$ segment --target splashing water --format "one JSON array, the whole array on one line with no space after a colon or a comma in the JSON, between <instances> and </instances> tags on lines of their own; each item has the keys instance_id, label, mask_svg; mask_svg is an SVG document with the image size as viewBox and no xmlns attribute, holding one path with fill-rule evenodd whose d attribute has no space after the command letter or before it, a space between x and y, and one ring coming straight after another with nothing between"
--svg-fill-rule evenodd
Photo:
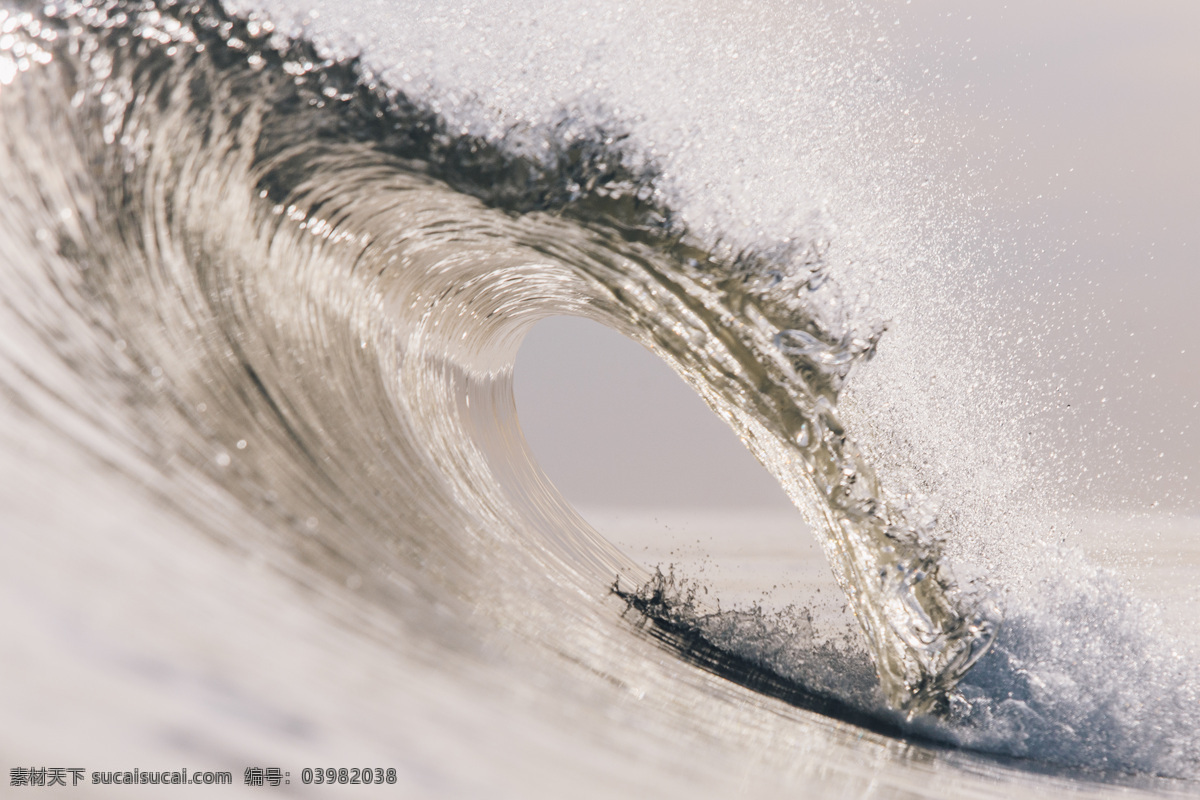
<instances>
[{"instance_id":1,"label":"splashing water","mask_svg":"<svg viewBox=\"0 0 1200 800\"><path fill-rule=\"evenodd\" d=\"M938 515L903 481L902 451L870 424L872 372L844 414L849 387L889 337L863 294L896 259L869 257L895 234L895 223L865 242L874 214L850 231L799 194L849 183L847 207L873 192L858 170L830 179L834 156L812 155L805 168L813 186L796 189L797 172L760 169L735 198L704 203L696 175L724 162L709 149L713 135L667 129L644 110L588 109L527 62L528 79L475 96L480 60L442 65L410 39L429 34L418 25L391 46L421 60L377 72L304 29L281 31L259 14L234 15L214 4L104 2L1 11L0 106L6 155L0 161L8 213L2 214L5 398L20 427L53 433L227 546L276 559L295 582L347 587L403 626L405 639L452 651L486 650L494 627L530 644L518 662L539 663L545 651L595 674L622 676L636 659L595 647L632 608L668 634L668 646L735 683L883 734L1078 767L1186 778L1196 775L1195 681L1185 657L1146 627L1147 613L1107 576L1063 554L1045 554L1047 574L1030 573L1042 605L1011 594L1002 628L997 578L966 578L972 541L996 522L967 504ZM618 552L565 507L527 455L512 409L511 370L521 338L536 321L559 313L592 317L655 351L693 387L779 481L811 525L863 632L864 654L817 644L802 611L715 610ZM780 118L810 120L814 154L871 99L879 64L859 64L833 102L801 94ZM997 471L973 496L1026 485L1021 465ZM1081 647L1060 632L1064 619L1095 625ZM920 450L950 427L909 428ZM730 30L726 44L750 54L746 31ZM603 42L616 22L607 18L590 35ZM638 90L647 108L660 96L657 85ZM766 187L774 190L750 212L743 204ZM828 53L810 52L803 59L838 66ZM1054 572L1070 563L1072 582Z\"/></svg>"}]
</instances>

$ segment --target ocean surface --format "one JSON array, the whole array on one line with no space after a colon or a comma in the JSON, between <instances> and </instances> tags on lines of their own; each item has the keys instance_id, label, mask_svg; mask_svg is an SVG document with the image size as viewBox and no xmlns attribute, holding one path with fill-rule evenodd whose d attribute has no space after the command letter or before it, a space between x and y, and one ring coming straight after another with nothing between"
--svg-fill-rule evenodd
<instances>
[{"instance_id":1,"label":"ocean surface","mask_svg":"<svg viewBox=\"0 0 1200 800\"><path fill-rule=\"evenodd\" d=\"M1061 264L1072 245L1023 230L997 160L939 99L956 84L917 61L895 12L873 5L576 6L296 2L2 2L0 9L0 710L0 766L231 770L239 794L247 766L287 770L289 794L438 797L780 796L853 797L1171 796L1200 794L1200 640L1196 626L1200 525L1194 486L1197 386L1185 338L1160 331L1148 354L1118 348L1101 290L1083 291ZM522 435L513 388L518 349L537 323L561 316L587 318L645 346L690 386L778 482L797 510L673 516L570 504L548 479ZM395 786L305 786L303 769L394 768ZM1127 298L1157 293L1193 312L1196 297L1129 267ZM129 796L124 786L87 786L94 796Z\"/></svg>"}]
</instances>

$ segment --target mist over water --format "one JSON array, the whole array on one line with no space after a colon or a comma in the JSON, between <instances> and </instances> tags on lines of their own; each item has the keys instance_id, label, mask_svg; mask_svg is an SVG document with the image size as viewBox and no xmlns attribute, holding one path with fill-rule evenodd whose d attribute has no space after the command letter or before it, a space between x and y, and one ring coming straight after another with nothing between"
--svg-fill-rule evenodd
<instances>
[{"instance_id":1,"label":"mist over water","mask_svg":"<svg viewBox=\"0 0 1200 800\"><path fill-rule=\"evenodd\" d=\"M669 793L718 792L753 762L755 785L839 791L882 774L890 790L954 796L1117 784L1187 792L1198 775L1196 637L1169 604L1196 591L1190 572L1156 598L1073 548L1078 531L1105 530L1115 544L1153 532L1177 562L1196 538L1195 522L1158 512L1189 507L1182 474L1146 501L1155 514L1124 530L1089 482L1072 480L1061 384L1078 347L1026 284L1030 267L1004 253L1012 235L950 172L966 141L921 92L944 84L906 76L900 21L876 9L666 8L394 8L387 4L139 5L114 3L5 8L0 46L4 402L9 601L27 610L6 623L16 635L34 618L65 617L71 630L35 658L12 656L21 682L40 671L80 681L64 654L83 648L91 671L135 698L121 715L129 742L207 760L233 746L310 759L351 740L395 764L417 794L467 794L484 785L576 788L597 773L604 791L651 781ZM651 349L683 377L779 481L813 529L858 625L830 639L813 624L813 604L733 608L701 577L656 573L591 529L549 484L524 444L512 399L513 364L522 338L539 319L565 314L593 318ZM266 634L277 654L258 665L249 632L197 657L197 643L221 627L253 632L278 614L288 629ZM151 709L163 695L183 703L182 722L167 724ZM232 705L253 722L227 738L218 732ZM338 701L300 702L305 686L332 684ZM478 764L459 773L466 741L477 741ZM54 755L51 732L20 750ZM83 644L116 629L116 651Z\"/></svg>"}]
</instances>

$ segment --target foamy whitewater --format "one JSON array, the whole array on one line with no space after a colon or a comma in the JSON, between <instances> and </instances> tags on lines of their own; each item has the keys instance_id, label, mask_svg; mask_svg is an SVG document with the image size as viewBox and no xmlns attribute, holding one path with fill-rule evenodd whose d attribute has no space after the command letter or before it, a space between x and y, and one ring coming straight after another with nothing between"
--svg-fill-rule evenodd
<instances>
[{"instance_id":1,"label":"foamy whitewater","mask_svg":"<svg viewBox=\"0 0 1200 800\"><path fill-rule=\"evenodd\" d=\"M395 767L404 796L764 795L926 797L1195 792L1200 773L1195 621L1171 616L1173 593L1196 593L1190 572L1154 598L1062 542L1060 526L1100 528L1102 508L1057 492L1054 461L1028 439L1051 378L1031 379L1009 345L1034 361L1055 348L1052 332L1028 332L1016 292L986 295L996 243L969 209L928 188L953 156L889 61L889 20L866 8L808 9L501 5L108 2L8 3L0 7L0 385L3 557L3 765L233 769L257 766L313 767ZM814 622L817 598L782 608L725 604L703 577L639 562L594 531L554 490L530 455L517 422L511 381L518 347L535 322L558 315L586 316L646 345L691 385L780 482L814 532L855 624L832 634ZM1161 515L1146 519L1172 560L1197 540L1194 521Z\"/></svg>"}]
</instances>

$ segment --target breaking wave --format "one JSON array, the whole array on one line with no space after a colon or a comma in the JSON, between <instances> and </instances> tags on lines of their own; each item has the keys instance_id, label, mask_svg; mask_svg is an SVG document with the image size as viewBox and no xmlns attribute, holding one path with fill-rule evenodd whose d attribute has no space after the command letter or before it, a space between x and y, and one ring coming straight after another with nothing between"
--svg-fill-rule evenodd
<instances>
[{"instance_id":1,"label":"breaking wave","mask_svg":"<svg viewBox=\"0 0 1200 800\"><path fill-rule=\"evenodd\" d=\"M1193 668L1148 627L1147 616L1107 575L1076 564L1070 581L1048 566L1035 604L1011 596L1002 615L1002 585L969 574L945 552L939 520L899 487L889 492L838 412L841 390L886 331L844 300L826 255L833 232L804 230L788 241L738 248L691 228L673 206L659 168L615 119L564 111L554 122L489 138L456 130L424 100L391 89L353 61L329 58L306 40L285 38L263 18L230 16L214 3L129 3L108 1L1 10L0 98L4 323L0 380L8 406L28 425L55 432L237 552L272 553L297 582L349 587L362 602L401 622L417 652L472 653L498 628L528 648L620 678L622 651L600 657L594 643L641 635L711 672L799 707L934 748L956 746L1058 768L1192 778L1200 764ZM649 573L594 532L552 489L530 456L517 425L510 384L517 347L534 322L563 313L597 320L652 349L690 384L778 479L813 528L862 629L854 641L819 644L803 611L716 610L670 576ZM213 503L214 486L233 504Z\"/></svg>"}]
</instances>

